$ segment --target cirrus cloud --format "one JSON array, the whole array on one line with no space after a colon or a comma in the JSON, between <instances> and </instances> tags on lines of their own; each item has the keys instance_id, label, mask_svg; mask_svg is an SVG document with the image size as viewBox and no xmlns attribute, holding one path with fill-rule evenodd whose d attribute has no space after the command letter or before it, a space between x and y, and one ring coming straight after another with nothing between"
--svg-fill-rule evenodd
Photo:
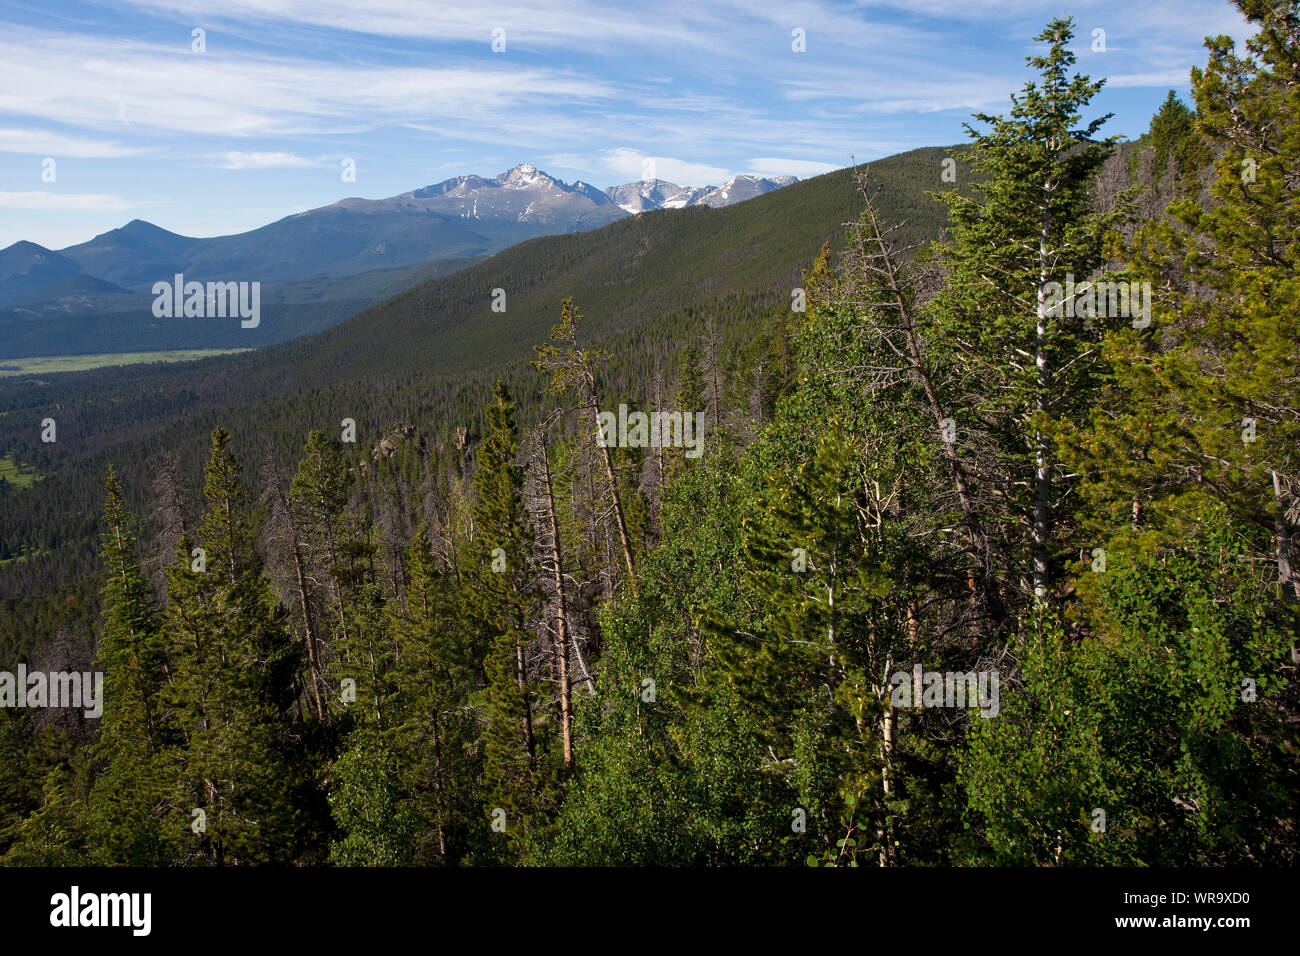
<instances>
[{"instance_id":1,"label":"cirrus cloud","mask_svg":"<svg viewBox=\"0 0 1300 956\"><path fill-rule=\"evenodd\" d=\"M0 129L0 152L32 155L98 159L124 157L138 155L146 151L140 147L124 146L114 142L84 138L34 129L6 129Z\"/></svg>"},{"instance_id":2,"label":"cirrus cloud","mask_svg":"<svg viewBox=\"0 0 1300 956\"><path fill-rule=\"evenodd\" d=\"M293 167L304 167L317 165L317 162L288 152L260 152L226 151L214 156L220 161L215 164L218 168L233 170L259 169Z\"/></svg>"},{"instance_id":3,"label":"cirrus cloud","mask_svg":"<svg viewBox=\"0 0 1300 956\"><path fill-rule=\"evenodd\" d=\"M120 211L132 208L135 204L115 195L91 193L60 193L41 191L26 191L24 192L0 192L0 208L48 211Z\"/></svg>"}]
</instances>

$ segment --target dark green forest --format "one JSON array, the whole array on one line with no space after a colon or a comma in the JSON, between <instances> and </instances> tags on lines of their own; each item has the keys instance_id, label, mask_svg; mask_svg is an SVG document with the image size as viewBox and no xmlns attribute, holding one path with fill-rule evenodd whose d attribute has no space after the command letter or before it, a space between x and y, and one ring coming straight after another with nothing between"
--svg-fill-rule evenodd
<instances>
[{"instance_id":1,"label":"dark green forest","mask_svg":"<svg viewBox=\"0 0 1300 956\"><path fill-rule=\"evenodd\" d=\"M21 487L0 478L0 658L9 669L103 672L103 714L0 706L0 860L7 865L263 865L1118 866L1294 864L1299 846L1297 594L1290 547L1300 515L1300 6L1286 0L1237 0L1258 31L1244 50L1212 37L1187 105L1171 94L1140 140L1120 143L1091 103L1105 81L1076 73L1071 20L1048 23L1028 64L1036 75L999 115L974 115L963 147L922 149L801 182L735 206L646 212L592 232L535 239L413 288L325 332L245 354L191 363L0 379L0 455L40 477ZM691 413L703 442L641 442L597 425L618 410Z\"/></svg>"}]
</instances>

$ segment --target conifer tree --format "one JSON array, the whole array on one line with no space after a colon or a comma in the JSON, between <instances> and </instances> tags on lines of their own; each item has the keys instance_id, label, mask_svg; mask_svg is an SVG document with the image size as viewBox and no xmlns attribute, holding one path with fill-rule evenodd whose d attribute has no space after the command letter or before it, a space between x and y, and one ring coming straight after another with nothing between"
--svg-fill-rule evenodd
<instances>
[{"instance_id":1,"label":"conifer tree","mask_svg":"<svg viewBox=\"0 0 1300 956\"><path fill-rule=\"evenodd\" d=\"M543 801L547 758L540 710L537 706L528 652L531 636L526 628L536 600L533 570L529 564L535 547L523 503L523 467L516 462L519 453L514 404L505 385L499 381L487 411L487 432L476 456L474 483L477 495L472 553L464 562L471 570L473 616L488 645L485 666L488 678L484 781L490 812L505 811L505 832L515 838L532 825Z\"/></svg>"},{"instance_id":2,"label":"conifer tree","mask_svg":"<svg viewBox=\"0 0 1300 956\"><path fill-rule=\"evenodd\" d=\"M302 806L295 801L303 784L292 725L299 657L256 551L239 465L228 448L230 436L219 427L213 431L204 489L207 508L195 539L182 538L178 563L168 569L169 603L166 619L173 673L167 698L176 715L185 743L183 757L170 773L171 837L188 848L184 858L219 865L291 860L299 847Z\"/></svg>"},{"instance_id":3,"label":"conifer tree","mask_svg":"<svg viewBox=\"0 0 1300 956\"><path fill-rule=\"evenodd\" d=\"M719 676L749 704L764 731L775 771L788 775L790 784L828 850L836 840L844 841L828 859L846 863L865 851L883 865L895 858L893 819L896 812L895 715L888 690L889 673L908 654L906 619L909 586L904 578L908 545L888 515L889 504L875 483L864 481L852 443L842 426L834 423L792 485L773 482L761 520L747 527L745 556L751 591L765 600L757 620L744 627L716 613L705 613L701 626L724 667Z\"/></svg>"},{"instance_id":4,"label":"conifer tree","mask_svg":"<svg viewBox=\"0 0 1300 956\"><path fill-rule=\"evenodd\" d=\"M338 559L333 575L340 600L341 624L331 643L332 657L328 667L330 687L343 687L345 680L356 693L355 707L348 705L353 721L382 730L389 726L386 715L394 690L392 683L393 645L384 632L384 595L377 574L377 544L374 526L368 516L345 512L338 521L336 542Z\"/></svg>"},{"instance_id":5,"label":"conifer tree","mask_svg":"<svg viewBox=\"0 0 1300 956\"><path fill-rule=\"evenodd\" d=\"M348 500L348 468L338 444L329 440L323 431L311 430L299 466L289 488L287 505L301 539L301 559L304 565L304 577L309 581L312 595L318 592L324 611L315 617L313 632L318 646L308 660L314 659L317 680L324 686L323 696L336 710L340 705L340 682L345 677L357 678L356 674L326 674L331 649L335 643L348 644L349 597L339 579L344 557L339 524Z\"/></svg>"},{"instance_id":6,"label":"conifer tree","mask_svg":"<svg viewBox=\"0 0 1300 956\"><path fill-rule=\"evenodd\" d=\"M103 590L104 620L94 666L104 673L103 708L95 756L107 764L96 780L90 796L90 816L95 853L103 862L136 865L158 865L168 861L160 827L165 811L163 771L177 743L175 728L162 701L167 665L159 618L142 572L123 494L114 470L110 467L105 483L104 531L101 537L101 556L106 568Z\"/></svg>"},{"instance_id":7,"label":"conifer tree","mask_svg":"<svg viewBox=\"0 0 1300 956\"><path fill-rule=\"evenodd\" d=\"M269 547L271 555L278 554L283 562L291 566L289 586L293 595L292 606L302 624L307 664L308 701L317 720L323 723L326 718L325 694L327 694L322 658L324 649L320 627L321 607L312 580L307 544L299 528L299 517L290 503L281 477L268 449L264 468L265 498L270 500L267 532L276 539Z\"/></svg>"},{"instance_id":8,"label":"conifer tree","mask_svg":"<svg viewBox=\"0 0 1300 956\"><path fill-rule=\"evenodd\" d=\"M1170 90L1166 99L1152 120L1147 134L1153 153L1153 167L1157 176L1161 175L1171 158L1179 166L1185 158L1186 144L1194 130L1195 114L1179 99L1174 91Z\"/></svg>"},{"instance_id":9,"label":"conifer tree","mask_svg":"<svg viewBox=\"0 0 1300 956\"><path fill-rule=\"evenodd\" d=\"M705 387L700 349L692 342L682 349L679 356L679 376L677 396L677 405L683 411L700 412L704 407L704 395Z\"/></svg>"},{"instance_id":10,"label":"conifer tree","mask_svg":"<svg viewBox=\"0 0 1300 956\"><path fill-rule=\"evenodd\" d=\"M933 302L941 332L933 341L936 362L954 369L955 391L950 400L955 428L978 453L984 527L999 525L1004 558L1037 601L1046 601L1065 516L1062 468L1054 462L1049 429L1055 420L1081 416L1096 373L1095 345L1106 326L1120 320L1085 307L1084 293L1103 261L1103 243L1120 212L1096 213L1090 187L1113 142L1095 139L1108 115L1083 123L1080 115L1105 82L1068 74L1075 58L1067 47L1074 33L1070 19L1056 19L1034 39L1049 44L1046 54L1026 58L1043 75L1014 98L1009 117L975 114L988 131L969 128L973 148L963 156L984 179L974 186L974 196L956 190L938 195L949 208L952 243L941 250L948 273L946 285ZM1048 285L1073 279L1080 300L1054 302Z\"/></svg>"},{"instance_id":11,"label":"conifer tree","mask_svg":"<svg viewBox=\"0 0 1300 956\"><path fill-rule=\"evenodd\" d=\"M1231 507L1260 557L1274 565L1275 598L1288 607L1298 601L1292 553L1300 499L1300 281L1297 277L1300 213L1294 200L1300 152L1300 100L1296 93L1300 55L1300 15L1292 2L1241 2L1242 12L1261 29L1239 57L1228 37L1210 38L1208 66L1193 71L1198 133L1191 152L1202 160L1214 159L1209 203L1202 204L1199 189L1169 205L1169 218L1148 224L1134 242L1132 270L1149 277L1156 294L1150 330L1120 330L1107 338L1107 355L1115 383L1089 423L1065 442L1086 477L1084 490L1094 507L1099 533L1127 525L1166 526L1169 541L1179 541L1196 528L1180 515L1198 513L1197 499L1211 495Z\"/></svg>"},{"instance_id":12,"label":"conifer tree","mask_svg":"<svg viewBox=\"0 0 1300 956\"><path fill-rule=\"evenodd\" d=\"M78 799L76 774L66 766L54 766L45 776L39 807L16 824L8 835L13 843L0 861L5 866L63 867L83 866L90 855L85 819L81 812L83 808Z\"/></svg>"},{"instance_id":13,"label":"conifer tree","mask_svg":"<svg viewBox=\"0 0 1300 956\"><path fill-rule=\"evenodd\" d=\"M1176 551L1158 551L1138 540L1108 547L1106 571L1086 574L1078 581L1090 633L1075 643L1053 625L1037 623L1018 638L1011 651L1020 663L1019 680L1006 688L997 719L976 723L963 759L961 779L997 862L1015 865L1219 865L1294 861L1296 851L1287 822L1296 812L1286 710L1279 707L1286 632L1263 612L1254 565L1222 506L1208 501L1198 512L1197 539Z\"/></svg>"},{"instance_id":14,"label":"conifer tree","mask_svg":"<svg viewBox=\"0 0 1300 956\"><path fill-rule=\"evenodd\" d=\"M482 720L473 704L482 667L483 644L467 639L473 632L473 622L466 617L455 575L435 562L426 528L419 528L406 553L407 582L404 601L389 605L392 637L400 652L394 675L398 690L392 730L387 736L401 762L397 773L422 829L416 838L419 859L455 866L481 842L488 826L483 814L480 781L483 773Z\"/></svg>"}]
</instances>

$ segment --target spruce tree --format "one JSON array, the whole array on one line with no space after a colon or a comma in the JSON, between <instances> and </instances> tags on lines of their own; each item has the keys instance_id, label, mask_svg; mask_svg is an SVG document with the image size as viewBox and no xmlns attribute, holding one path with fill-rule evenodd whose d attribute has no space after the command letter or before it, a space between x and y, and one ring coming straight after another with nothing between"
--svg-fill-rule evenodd
<instances>
[{"instance_id":1,"label":"spruce tree","mask_svg":"<svg viewBox=\"0 0 1300 956\"><path fill-rule=\"evenodd\" d=\"M341 580L346 558L346 545L340 527L348 498L348 467L338 443L331 441L321 430L311 430L298 469L289 487L287 503L302 539L301 555L307 587L322 611L314 617L314 631L318 646L314 652L317 678L323 685L323 697L333 714L341 712L342 679L356 679L359 692L369 689L368 704L360 709L373 716L375 709L373 684L365 680L364 673L351 666L349 631L350 595ZM335 661L341 651L343 655L342 667Z\"/></svg>"},{"instance_id":2,"label":"spruce tree","mask_svg":"<svg viewBox=\"0 0 1300 956\"><path fill-rule=\"evenodd\" d=\"M1089 306L1086 291L1103 261L1103 244L1120 211L1102 215L1093 208L1092 183L1113 142L1095 139L1108 115L1084 122L1080 116L1104 83L1069 73L1075 59L1068 47L1074 33L1070 19L1056 19L1034 39L1049 45L1045 54L1026 58L1042 80L1028 83L1007 116L975 115L986 131L967 126L974 143L964 157L981 178L971 195L959 190L938 195L949 208L952 242L940 250L948 280L932 304L940 333L932 341L935 362L955 373L950 403L955 430L975 453L982 526L994 530L1006 569L1037 602L1045 601L1060 558L1068 480L1053 455L1051 429L1056 420L1077 418L1086 411L1096 373L1095 346L1105 328L1122 320ZM1076 301L1053 301L1049 283L1076 283Z\"/></svg>"},{"instance_id":3,"label":"spruce tree","mask_svg":"<svg viewBox=\"0 0 1300 956\"><path fill-rule=\"evenodd\" d=\"M482 670L482 646L469 638L474 624L466 617L456 576L449 568L439 566L431 552L428 530L421 526L406 551L406 599L389 606L391 636L400 653L394 676L398 691L391 732L386 735L401 760L398 776L422 827L415 849L420 860L456 866L483 843L489 824L482 811L481 779L483 774L482 719L473 704Z\"/></svg>"},{"instance_id":4,"label":"spruce tree","mask_svg":"<svg viewBox=\"0 0 1300 956\"><path fill-rule=\"evenodd\" d=\"M1169 206L1168 217L1145 226L1132 245L1133 271L1148 276L1156 294L1150 330L1119 330L1106 343L1113 385L1088 423L1065 441L1086 479L1084 491L1093 508L1099 534L1126 526L1166 526L1168 541L1177 542L1196 529L1184 516L1198 513L1198 500L1210 495L1230 507L1262 560L1273 565L1274 597L1283 607L1297 604L1292 551L1300 499L1300 285L1297 275L1300 211L1294 199L1300 152L1300 99L1297 95L1300 18L1293 3L1242 2L1241 11L1260 28L1240 57L1227 37L1211 38L1207 68L1192 71L1198 119L1193 155L1213 164L1209 203L1201 204L1199 190Z\"/></svg>"},{"instance_id":5,"label":"spruce tree","mask_svg":"<svg viewBox=\"0 0 1300 956\"><path fill-rule=\"evenodd\" d=\"M504 832L514 839L534 825L547 796L548 761L543 708L538 708L528 651L531 638L526 626L537 602L531 558L535 547L523 502L523 467L515 462L519 454L514 404L505 385L499 381L487 411L487 432L476 455L475 490L475 533L471 552L464 560L470 582L473 619L488 645L485 666L488 680L484 780L489 815L504 811Z\"/></svg>"},{"instance_id":6,"label":"spruce tree","mask_svg":"<svg viewBox=\"0 0 1300 956\"><path fill-rule=\"evenodd\" d=\"M228 447L230 436L219 427L213 431L204 489L207 508L195 539L182 538L178 563L168 569L167 627L173 671L167 699L176 714L186 749L169 776L170 835L185 848L185 859L219 865L288 861L300 848L302 768L294 723L299 655L253 545L253 529L238 464Z\"/></svg>"},{"instance_id":7,"label":"spruce tree","mask_svg":"<svg viewBox=\"0 0 1300 956\"><path fill-rule=\"evenodd\" d=\"M1170 90L1165 101L1152 119L1147 135L1153 154L1153 167L1157 177L1161 175L1170 159L1174 159L1176 165L1181 165L1186 153L1186 144L1194 130L1195 114Z\"/></svg>"},{"instance_id":8,"label":"spruce tree","mask_svg":"<svg viewBox=\"0 0 1300 956\"><path fill-rule=\"evenodd\" d=\"M170 852L164 845L160 824L165 813L164 768L173 758L178 736L162 699L167 665L159 617L141 570L123 491L111 466L105 482L104 531L101 535L101 556L106 569L103 590L103 623L94 666L104 673L103 702L99 739L92 752L107 764L90 792L90 815L95 855L105 863L154 866L167 862Z\"/></svg>"}]
</instances>

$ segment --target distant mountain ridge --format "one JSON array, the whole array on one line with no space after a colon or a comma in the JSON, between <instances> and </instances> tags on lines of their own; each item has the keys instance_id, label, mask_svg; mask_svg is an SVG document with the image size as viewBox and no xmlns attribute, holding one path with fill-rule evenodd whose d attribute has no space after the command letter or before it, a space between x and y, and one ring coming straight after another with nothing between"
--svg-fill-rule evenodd
<instances>
[{"instance_id":1,"label":"distant mountain ridge","mask_svg":"<svg viewBox=\"0 0 1300 956\"><path fill-rule=\"evenodd\" d=\"M57 252L23 240L0 252L0 307L27 300L47 285L79 273L140 293L180 271L197 281L236 279L278 283L409 266L429 260L490 254L531 237L599 228L625 216L647 210L691 205L726 206L795 182L795 177L738 176L719 187L684 187L658 180L615 186L603 191L581 181L570 185L525 162L489 180L475 175L460 176L381 200L351 198L293 215L248 232L213 238L187 238L140 219Z\"/></svg>"},{"instance_id":2,"label":"distant mountain ridge","mask_svg":"<svg viewBox=\"0 0 1300 956\"><path fill-rule=\"evenodd\" d=\"M11 301L23 299L54 283L79 273L81 269L77 263L65 256L32 242L19 241L0 251L0 294Z\"/></svg>"},{"instance_id":3,"label":"distant mountain ridge","mask_svg":"<svg viewBox=\"0 0 1300 956\"><path fill-rule=\"evenodd\" d=\"M245 233L211 238L186 237L138 218L85 242L56 251L22 240L0 251L0 323L14 334L0 346L0 355L75 353L82 349L73 323L53 338L42 323L49 315L84 318L99 327L125 328L148 310L153 284L183 273L187 281L259 281L268 300L289 307L329 301L334 307L312 314L300 309L295 320L275 326L287 337L316 331L374 303L378 288L393 295L392 281L417 267L437 261L468 263L534 237L593 230L641 212L695 205L724 207L796 182L795 177L737 176L720 186L688 187L657 180L599 189L581 180L570 185L525 162L490 179L474 175L459 176L381 200L351 198L289 216ZM46 349L48 343L57 351L30 353L29 348Z\"/></svg>"}]
</instances>

